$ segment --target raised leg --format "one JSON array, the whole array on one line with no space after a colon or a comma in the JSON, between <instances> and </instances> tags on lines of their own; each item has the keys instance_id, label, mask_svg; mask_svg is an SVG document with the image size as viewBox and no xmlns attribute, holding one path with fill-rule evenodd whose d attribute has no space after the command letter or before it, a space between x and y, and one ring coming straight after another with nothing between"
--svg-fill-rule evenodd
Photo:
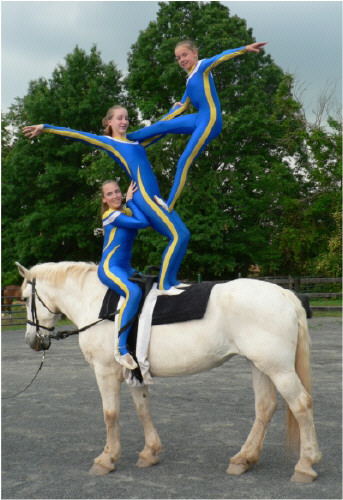
<instances>
[{"instance_id":1,"label":"raised leg","mask_svg":"<svg viewBox=\"0 0 343 500\"><path fill-rule=\"evenodd\" d=\"M275 375L273 380L277 388L288 404L293 414L299 425L300 435L300 458L295 467L295 472L292 477L292 481L299 482L311 482L316 479L317 473L313 470L312 465L321 461L321 454L319 450L313 419L312 398L304 388L295 372L291 373L288 372Z\"/></svg>"},{"instance_id":2,"label":"raised leg","mask_svg":"<svg viewBox=\"0 0 343 500\"><path fill-rule=\"evenodd\" d=\"M255 395L255 421L246 441L239 452L235 456L230 459L230 464L227 470L228 474L238 475L247 471L253 464L258 462L262 448L263 441L270 421L277 407L277 400L274 385L268 376L264 374L251 363L252 371L253 386Z\"/></svg>"},{"instance_id":3,"label":"raised leg","mask_svg":"<svg viewBox=\"0 0 343 500\"><path fill-rule=\"evenodd\" d=\"M122 367L118 364L114 362L114 367L101 367L95 368L95 373L97 381L102 398L104 418L107 432L106 444L102 453L94 460L94 465L89 472L94 475L103 475L107 474L115 469L114 463L118 461L121 455L121 449L119 425L120 405L120 388L123 380Z\"/></svg>"},{"instance_id":4,"label":"raised leg","mask_svg":"<svg viewBox=\"0 0 343 500\"><path fill-rule=\"evenodd\" d=\"M148 389L145 385L145 387L134 388L130 388L132 397L139 417L143 427L145 438L145 448L140 452L137 464L138 467L149 467L158 463L158 455L162 450L161 442L151 416L150 403Z\"/></svg>"}]
</instances>

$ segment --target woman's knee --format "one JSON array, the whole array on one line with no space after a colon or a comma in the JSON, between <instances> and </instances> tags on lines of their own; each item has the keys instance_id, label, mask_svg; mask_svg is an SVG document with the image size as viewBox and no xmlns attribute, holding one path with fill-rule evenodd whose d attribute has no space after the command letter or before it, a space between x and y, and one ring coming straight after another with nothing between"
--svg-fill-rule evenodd
<instances>
[{"instance_id":1,"label":"woman's knee","mask_svg":"<svg viewBox=\"0 0 343 500\"><path fill-rule=\"evenodd\" d=\"M129 290L129 299L132 305L133 305L138 308L142 295L142 291L139 285L135 283L131 282L128 288Z\"/></svg>"},{"instance_id":2,"label":"woman's knee","mask_svg":"<svg viewBox=\"0 0 343 500\"><path fill-rule=\"evenodd\" d=\"M180 243L181 242L184 244L188 244L191 234L189 230L186 225L182 222L183 223L179 224L177 230Z\"/></svg>"}]
</instances>

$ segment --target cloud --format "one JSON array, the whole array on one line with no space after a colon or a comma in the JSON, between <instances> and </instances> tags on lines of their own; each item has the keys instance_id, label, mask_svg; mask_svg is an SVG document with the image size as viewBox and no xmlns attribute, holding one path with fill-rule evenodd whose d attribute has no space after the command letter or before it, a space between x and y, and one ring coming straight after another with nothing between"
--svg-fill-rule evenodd
<instances>
[{"instance_id":1,"label":"cloud","mask_svg":"<svg viewBox=\"0 0 343 500\"><path fill-rule=\"evenodd\" d=\"M127 67L127 55L131 47L136 41L140 31L146 29L150 21L154 21L159 7L157 2L147 1L6 1L1 3L2 9L2 109L6 110L16 96L23 97L27 92L29 81L43 76L49 80L54 68L64 60L65 56L73 51L76 45L88 52L95 43L105 62L114 61L120 71L125 71ZM277 65L285 71L296 74L297 79L307 87L305 107L314 109L316 100L329 80L337 84L337 98L340 99L339 82L341 75L342 48L341 41L341 25L342 3L331 1L231 1L222 3L228 7L231 15L237 15L247 21L247 28L253 28L253 36L259 41L268 41L267 51Z\"/></svg>"}]
</instances>

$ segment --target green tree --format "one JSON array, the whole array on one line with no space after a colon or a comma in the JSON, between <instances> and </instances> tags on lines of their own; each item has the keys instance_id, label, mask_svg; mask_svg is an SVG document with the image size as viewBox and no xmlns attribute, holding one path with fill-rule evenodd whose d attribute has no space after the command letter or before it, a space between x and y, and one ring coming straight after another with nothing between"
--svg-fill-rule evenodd
<instances>
[{"instance_id":1,"label":"green tree","mask_svg":"<svg viewBox=\"0 0 343 500\"><path fill-rule=\"evenodd\" d=\"M48 123L101 134L101 120L110 106L118 102L128 105L134 122L135 112L126 100L121 74L113 62L106 64L102 62L100 54L94 45L89 54L77 47L65 59L65 63L57 66L49 80L41 78L30 83L28 94L14 104L4 118L7 134L4 139L7 144L2 166L2 208L3 238L2 253L3 285L13 281L18 276L13 261L18 260L28 266L44 261L75 260L95 260L100 259L102 240L94 237L94 228L100 226L99 211L94 208L99 204L98 187L103 178L98 178L96 182L88 182L83 172L94 163L105 163L110 177L114 176L114 164L102 153L95 151L90 152L90 148L80 142L71 141L45 134L31 142L19 132L25 124Z\"/></svg>"},{"instance_id":2,"label":"green tree","mask_svg":"<svg viewBox=\"0 0 343 500\"><path fill-rule=\"evenodd\" d=\"M320 123L308 124L305 139L306 147L306 154L298 159L298 168L306 172L302 186L302 196L292 202L283 213L283 228L279 235L279 246L283 253L286 267L293 269L295 274L312 274L339 277L342 272L341 245L341 222L342 188L341 178L342 166L342 125L336 120L329 117L327 127L321 126Z\"/></svg>"},{"instance_id":3,"label":"green tree","mask_svg":"<svg viewBox=\"0 0 343 500\"><path fill-rule=\"evenodd\" d=\"M190 278L201 272L207 278L225 278L235 276L239 272L246 273L250 264L257 263L269 272L281 270L283 266L283 255L276 239L280 231L280 214L301 192L300 173L292 169L286 158L303 149L305 126L300 106L292 97L293 79L279 68L266 53L242 55L214 69L214 76L222 108L223 130L219 137L211 143L191 167L186 186L175 208L191 230L192 238L182 269ZM181 39L192 38L198 46L200 58L217 54L228 48L234 48L255 42L251 29L247 29L245 20L232 16L227 8L218 2L162 2L155 21L140 35L129 55L128 89L144 119L156 120L176 101L180 100L185 86L185 76L174 60L174 46ZM157 174L163 194L167 197L173 180L176 164L189 138L180 136L169 136L148 149L148 153Z\"/></svg>"},{"instance_id":4,"label":"green tree","mask_svg":"<svg viewBox=\"0 0 343 500\"><path fill-rule=\"evenodd\" d=\"M340 220L341 125L337 120L329 119L330 128L307 124L301 104L294 97L294 77L283 72L266 53L239 56L217 67L214 75L223 113L223 131L192 164L185 188L176 206L177 211L191 231L192 238L181 268L181 277L192 279L200 272L204 279L225 279L247 274L250 264L258 264L264 273L292 274L321 273L336 276L342 272L337 252L340 248ZM154 121L161 117L184 92L185 76L174 60L174 46L180 39L191 38L198 44L200 58L254 42L252 30L247 28L245 20L230 15L230 11L218 2L161 2L157 18L140 34L129 55L129 72L125 81L113 62L104 65L95 45L88 55L77 47L53 73L50 80L41 78L31 82L26 96L17 100L2 120L2 256L3 286L18 279L14 261L18 260L29 266L45 260L100 260L102 239L94 237L94 229L100 226L98 189L103 180L115 177L124 189L129 183L105 152L90 149L87 145L46 134L33 141L26 140L20 132L24 125L32 123L49 123L101 134L101 119L108 107L119 102L128 108L132 127L139 127L138 118ZM177 162L187 143L188 137L170 135L148 148L148 155L158 179L163 197L167 197L173 181ZM148 265L159 263L167 241L153 230L141 230L134 246L133 265L142 270Z\"/></svg>"}]
</instances>

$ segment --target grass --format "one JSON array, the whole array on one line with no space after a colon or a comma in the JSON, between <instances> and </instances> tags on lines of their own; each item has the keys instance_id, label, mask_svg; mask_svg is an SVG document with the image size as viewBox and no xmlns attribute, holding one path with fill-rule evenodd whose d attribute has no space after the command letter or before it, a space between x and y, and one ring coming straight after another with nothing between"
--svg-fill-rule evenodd
<instances>
[{"instance_id":1,"label":"grass","mask_svg":"<svg viewBox=\"0 0 343 500\"><path fill-rule=\"evenodd\" d=\"M320 299L310 299L310 305L313 306L342 306L342 298L332 299L327 299L324 298Z\"/></svg>"},{"instance_id":2,"label":"grass","mask_svg":"<svg viewBox=\"0 0 343 500\"><path fill-rule=\"evenodd\" d=\"M342 312L338 311L312 311L313 317L334 317L341 318L342 316Z\"/></svg>"},{"instance_id":3,"label":"grass","mask_svg":"<svg viewBox=\"0 0 343 500\"><path fill-rule=\"evenodd\" d=\"M310 299L310 307L319 306L336 307L338 306L342 307L342 298L338 298L334 299L330 298L327 299L323 298L319 298L317 299ZM313 317L342 317L342 311L312 311L313 315Z\"/></svg>"}]
</instances>

